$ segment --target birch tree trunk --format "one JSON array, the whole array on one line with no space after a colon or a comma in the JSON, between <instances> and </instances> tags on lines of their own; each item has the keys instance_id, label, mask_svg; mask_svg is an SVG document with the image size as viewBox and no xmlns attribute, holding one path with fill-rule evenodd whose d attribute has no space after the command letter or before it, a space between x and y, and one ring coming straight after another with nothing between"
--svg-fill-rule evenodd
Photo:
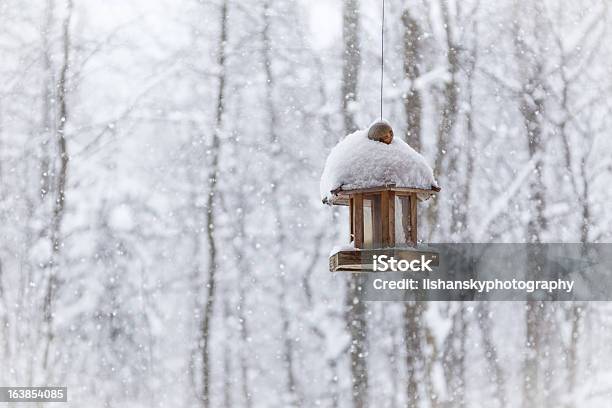
<instances>
[{"instance_id":1,"label":"birch tree trunk","mask_svg":"<svg viewBox=\"0 0 612 408\"><path fill-rule=\"evenodd\" d=\"M345 133L351 133L358 129L354 119L353 106L357 98L357 91L358 79L361 62L359 33L360 27L360 21L359 0L344 0L343 5L343 65L341 90L342 100L342 113Z\"/></svg>"},{"instance_id":2,"label":"birch tree trunk","mask_svg":"<svg viewBox=\"0 0 612 408\"><path fill-rule=\"evenodd\" d=\"M45 10L45 19L43 27L42 40L43 77L46 79L43 82L40 132L43 135L40 142L41 155L40 160L40 197L43 201L51 189L49 148L50 134L55 125L52 115L52 101L54 96L54 92L53 88L55 83L52 66L51 57L51 53L49 37L53 26L53 18L54 4L53 0L47 0Z\"/></svg>"},{"instance_id":3,"label":"birch tree trunk","mask_svg":"<svg viewBox=\"0 0 612 408\"><path fill-rule=\"evenodd\" d=\"M494 344L492 334L493 320L491 317L490 307L488 302L479 302L477 308L478 313L476 319L481 333L482 341L488 367L487 371L490 373L489 378L494 388L493 395L498 402L499 407L505 407L507 402L505 390L505 377L504 372L499 362L497 349Z\"/></svg>"},{"instance_id":4,"label":"birch tree trunk","mask_svg":"<svg viewBox=\"0 0 612 408\"><path fill-rule=\"evenodd\" d=\"M8 320L9 312L8 303L6 299L6 294L4 288L4 271L2 259L0 259L0 325L2 325L2 329L0 332L0 356L3 361L9 361L10 356L9 323L9 318ZM2 178L1 175L1 168L0 171L0 182ZM4 380L6 379L0 376L0 379Z\"/></svg>"},{"instance_id":5,"label":"birch tree trunk","mask_svg":"<svg viewBox=\"0 0 612 408\"><path fill-rule=\"evenodd\" d=\"M420 74L419 66L420 42L421 29L416 20L412 15L408 6L405 6L402 15L402 19L404 31L403 42L403 61L404 73L410 84L410 88L406 93L403 99L404 110L407 123L405 137L407 143L417 151L421 151L421 125L422 101L420 93L415 86L415 82Z\"/></svg>"},{"instance_id":6,"label":"birch tree trunk","mask_svg":"<svg viewBox=\"0 0 612 408\"><path fill-rule=\"evenodd\" d=\"M351 340L350 353L350 358L352 393L353 408L362 408L367 406L368 400L367 340L366 306L362 299L361 289L356 275L352 274L347 278L346 297L346 312L345 316ZM357 130L352 104L356 100L359 70L361 62L359 34L360 21L359 0L344 0L343 7L343 65L342 88L342 113L345 133L347 134Z\"/></svg>"},{"instance_id":7,"label":"birch tree trunk","mask_svg":"<svg viewBox=\"0 0 612 408\"><path fill-rule=\"evenodd\" d=\"M69 65L71 44L70 25L73 9L72 0L66 0L66 12L62 26L62 46L63 56L60 74L57 84L57 99L58 107L55 134L59 164L59 168L57 172L55 187L56 195L53 209L50 233L52 252L47 281L43 309L43 317L45 324L45 331L46 335L43 358L43 369L47 370L50 349L54 336L54 330L53 326L55 294L57 290L58 280L57 274L62 244L61 230L65 209L67 179L68 171L69 157L65 132L68 115L67 94Z\"/></svg>"},{"instance_id":8,"label":"birch tree trunk","mask_svg":"<svg viewBox=\"0 0 612 408\"><path fill-rule=\"evenodd\" d=\"M247 260L247 256L244 249L244 245L238 245L234 244L234 252L236 253L239 270L245 275L240 279L239 286L239 295L237 315L239 321L240 343L241 346L239 355L240 367L240 371L241 391L243 403L246 408L251 408L253 404L253 397L250 385L249 376L249 363L248 359L249 351L249 341L250 335L246 311L247 284L251 278L251 272ZM239 191L238 205L242 210L238 215L236 224L237 236L244 240L246 236L245 223L246 200L242 191Z\"/></svg>"},{"instance_id":9,"label":"birch tree trunk","mask_svg":"<svg viewBox=\"0 0 612 408\"><path fill-rule=\"evenodd\" d=\"M410 408L415 408L419 406L420 397L419 396L419 372L424 370L424 365L420 363L423 356L423 348L421 342L421 338L422 332L421 327L425 303L417 302L411 302L404 305L404 330L406 355L407 375L406 389L407 405Z\"/></svg>"},{"instance_id":10,"label":"birch tree trunk","mask_svg":"<svg viewBox=\"0 0 612 408\"><path fill-rule=\"evenodd\" d=\"M444 84L443 98L437 132L437 153L434 165L434 175L439 178L444 174L448 179L455 180L457 172L457 149L452 143L451 138L458 112L459 87L458 83L459 61L459 47L454 43L448 0L441 0L440 5L446 40L446 63L450 79ZM439 206L437 200L433 200L428 207L430 239L437 229L439 220ZM456 221L455 216L457 201L457 196L452 196L452 203L451 230L454 230ZM446 168L442 167L446 157L448 161Z\"/></svg>"},{"instance_id":11,"label":"birch tree trunk","mask_svg":"<svg viewBox=\"0 0 612 408\"><path fill-rule=\"evenodd\" d=\"M279 127L273 96L275 81L272 71L272 58L271 54L272 44L270 33L270 2L266 1L263 8L263 28L262 32L263 48L263 59L266 82L265 95L266 105L269 116L268 127L268 132L270 136L270 166L271 202L273 215L275 223L275 232L276 242L274 249L276 262L282 262L286 238L282 212L280 206L281 198L277 197L281 181L280 176L281 172L277 168L282 150L282 145L280 140ZM291 406L301 405L301 398L297 389L297 385L294 372L293 342L290 332L290 314L287 304L286 295L288 288L285 271L281 265L277 271L280 286L279 295L279 303L282 331L281 335L282 341L282 352L287 381L287 393L286 403Z\"/></svg>"},{"instance_id":12,"label":"birch tree trunk","mask_svg":"<svg viewBox=\"0 0 612 408\"><path fill-rule=\"evenodd\" d=\"M409 7L405 6L402 15L402 19L404 31L403 40L403 60L404 74L410 82L410 88L403 100L404 109L407 121L405 139L415 150L419 151L421 147L422 102L420 92L414 87L414 81L419 77L420 41L421 30L416 20L411 13ZM406 385L406 398L409 407L417 407L420 401L419 388L420 379L426 377L427 356L423 351L424 347L423 342L423 314L427 307L427 303L415 302L405 302L403 311L404 327L404 343L406 359L407 380Z\"/></svg>"},{"instance_id":13,"label":"birch tree trunk","mask_svg":"<svg viewBox=\"0 0 612 408\"><path fill-rule=\"evenodd\" d=\"M529 202L533 204L527 228L527 242L531 244L541 244L541 235L546 227L544 215L545 204L544 199L543 166L541 155L544 149L542 138L542 125L541 121L544 113L542 67L538 50L533 48L540 46L539 30L534 27L533 32L534 38L527 42L525 38L528 30L520 25L515 17L513 31L514 53L519 71L520 90L518 94L519 111L521 115L527 141L527 148L529 160L534 161L534 173L529 182ZM526 334L524 362L523 407L528 408L540 405L542 379L540 366L542 334L541 324L544 318L545 306L542 302L528 300L526 307ZM535 280L541 265L541 256L536 246L529 249L527 263L528 270ZM515 13L522 6L517 2L515 6ZM538 10L530 10L535 16Z\"/></svg>"},{"instance_id":14,"label":"birch tree trunk","mask_svg":"<svg viewBox=\"0 0 612 408\"><path fill-rule=\"evenodd\" d=\"M228 0L223 0L221 7L220 20L220 34L217 49L218 80L215 116L215 126L212 133L211 162L208 183L208 195L206 205L206 229L208 252L208 278L206 300L201 326L202 362L203 373L202 378L202 406L206 408L210 407L210 376L211 372L210 355L210 326L214 313L216 289L217 251L216 239L214 231L215 225L215 203L219 173L219 159L221 144L219 133L223 123L223 119L226 75L226 50L227 34Z\"/></svg>"}]
</instances>

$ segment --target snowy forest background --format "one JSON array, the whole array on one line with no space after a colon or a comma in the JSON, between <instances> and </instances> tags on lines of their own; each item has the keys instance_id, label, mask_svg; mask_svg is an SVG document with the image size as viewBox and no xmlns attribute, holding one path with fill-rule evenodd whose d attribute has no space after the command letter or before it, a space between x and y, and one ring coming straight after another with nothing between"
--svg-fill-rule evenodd
<instances>
[{"instance_id":1,"label":"snowy forest background","mask_svg":"<svg viewBox=\"0 0 612 408\"><path fill-rule=\"evenodd\" d=\"M347 214L320 204L318 181L329 149L344 135L371 122L379 114L380 2L371 0L200 0L174 1L0 0L0 385L68 385L70 406L105 407L314 407L588 407L608 407L612 394L612 307L607 303L360 303L349 275L328 272L327 255L336 242L346 242ZM611 242L612 179L612 8L609 0L560 1L386 0L384 114L397 133L423 154L434 168L443 192L421 208L422 239L431 242Z\"/></svg>"}]
</instances>

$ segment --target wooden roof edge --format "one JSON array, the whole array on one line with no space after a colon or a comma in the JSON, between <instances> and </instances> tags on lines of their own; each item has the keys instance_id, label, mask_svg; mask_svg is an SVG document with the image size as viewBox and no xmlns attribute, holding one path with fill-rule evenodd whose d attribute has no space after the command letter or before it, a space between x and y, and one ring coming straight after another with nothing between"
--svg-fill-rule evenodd
<instances>
[{"instance_id":1,"label":"wooden roof edge","mask_svg":"<svg viewBox=\"0 0 612 408\"><path fill-rule=\"evenodd\" d=\"M322 200L324 204L333 205L348 205L349 195L356 193L371 193L385 191L385 190L397 192L401 192L423 194L427 194L430 196L442 190L437 186L431 186L431 189L426 189L407 187L397 187L393 184L376 187L359 189L343 190L340 187L331 191L333 197L329 198L327 197Z\"/></svg>"},{"instance_id":2,"label":"wooden roof edge","mask_svg":"<svg viewBox=\"0 0 612 408\"><path fill-rule=\"evenodd\" d=\"M394 183L389 185L386 185L374 187L354 189L344 190L340 187L331 191L332 195L336 196L343 195L348 195L354 193L363 193L385 191L385 190L401 192L413 192L418 193L433 194L442 190L440 187L432 185L430 189L426 189L414 187L396 187Z\"/></svg>"}]
</instances>

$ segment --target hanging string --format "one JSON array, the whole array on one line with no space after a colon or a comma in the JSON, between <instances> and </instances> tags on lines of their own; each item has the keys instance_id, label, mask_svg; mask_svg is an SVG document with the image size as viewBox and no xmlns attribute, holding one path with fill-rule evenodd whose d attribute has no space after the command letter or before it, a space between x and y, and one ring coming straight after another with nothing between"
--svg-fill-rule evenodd
<instances>
[{"instance_id":1,"label":"hanging string","mask_svg":"<svg viewBox=\"0 0 612 408\"><path fill-rule=\"evenodd\" d=\"M381 36L381 69L380 92L380 118L382 121L383 115L383 91L384 69L384 29L385 23L384 25L385 11L385 0L382 0L382 13Z\"/></svg>"}]
</instances>

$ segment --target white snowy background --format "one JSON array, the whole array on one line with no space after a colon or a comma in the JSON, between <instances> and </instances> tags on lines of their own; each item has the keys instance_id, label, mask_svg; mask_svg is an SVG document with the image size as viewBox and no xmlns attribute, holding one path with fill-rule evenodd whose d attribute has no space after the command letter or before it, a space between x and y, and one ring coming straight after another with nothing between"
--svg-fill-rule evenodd
<instances>
[{"instance_id":1,"label":"white snowy background","mask_svg":"<svg viewBox=\"0 0 612 408\"><path fill-rule=\"evenodd\" d=\"M0 385L67 385L73 407L369 407L609 407L612 396L612 309L608 303L361 303L348 275L329 273L327 256L332 246L347 241L347 213L320 204L319 181L328 152L345 135L372 122L379 115L380 2L371 0L106 0L0 0ZM396 133L427 159L443 192L420 206L420 239L431 242L610 242L612 238L612 54L611 3L606 0L562 1L386 0L384 112Z\"/></svg>"}]
</instances>

